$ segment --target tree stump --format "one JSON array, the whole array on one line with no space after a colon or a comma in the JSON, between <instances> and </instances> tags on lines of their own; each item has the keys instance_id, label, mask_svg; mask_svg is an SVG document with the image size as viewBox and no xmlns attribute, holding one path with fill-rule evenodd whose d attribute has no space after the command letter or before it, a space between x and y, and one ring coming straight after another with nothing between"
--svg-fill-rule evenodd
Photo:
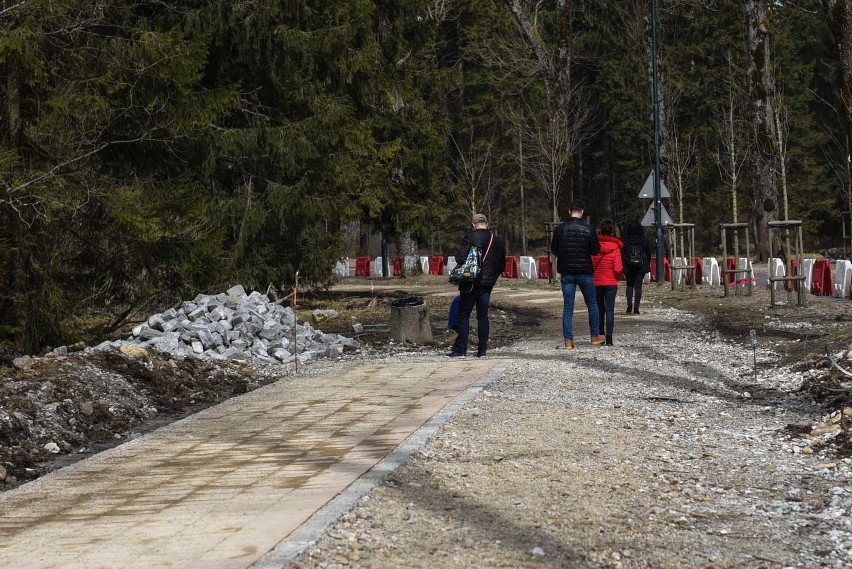
<instances>
[{"instance_id":1,"label":"tree stump","mask_svg":"<svg viewBox=\"0 0 852 569\"><path fill-rule=\"evenodd\" d=\"M409 297L393 301L390 306L390 337L397 342L408 342L419 345L425 344L433 341L427 306L421 297Z\"/></svg>"}]
</instances>

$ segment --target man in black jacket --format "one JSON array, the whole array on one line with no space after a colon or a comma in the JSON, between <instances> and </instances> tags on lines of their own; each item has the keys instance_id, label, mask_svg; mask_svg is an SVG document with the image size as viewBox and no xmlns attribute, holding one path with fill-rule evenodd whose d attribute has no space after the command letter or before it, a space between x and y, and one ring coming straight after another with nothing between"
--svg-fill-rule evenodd
<instances>
[{"instance_id":1,"label":"man in black jacket","mask_svg":"<svg viewBox=\"0 0 852 569\"><path fill-rule=\"evenodd\" d=\"M474 306L476 307L478 327L478 342L477 357L485 357L489 333L488 310L491 292L497 280L505 269L506 253L503 242L489 230L486 216L482 214L474 214L472 221L474 230L465 237L455 256L456 263L464 263L472 245L478 246L481 256L481 265L480 278L474 282L459 284L460 298L458 309L457 336L451 352L446 356L450 358L464 358L467 352L470 324L470 317Z\"/></svg>"},{"instance_id":2,"label":"man in black jacket","mask_svg":"<svg viewBox=\"0 0 852 569\"><path fill-rule=\"evenodd\" d=\"M565 349L570 350L574 349L573 329L573 313L576 288L580 287L588 312L592 346L605 344L605 336L600 334L600 323L593 276L594 270L591 257L600 251L600 244L594 229L582 220L584 205L582 201L575 199L569 204L570 217L564 221L554 230L551 246L551 253L557 257L557 271L561 276L561 282L563 297L563 332Z\"/></svg>"}]
</instances>

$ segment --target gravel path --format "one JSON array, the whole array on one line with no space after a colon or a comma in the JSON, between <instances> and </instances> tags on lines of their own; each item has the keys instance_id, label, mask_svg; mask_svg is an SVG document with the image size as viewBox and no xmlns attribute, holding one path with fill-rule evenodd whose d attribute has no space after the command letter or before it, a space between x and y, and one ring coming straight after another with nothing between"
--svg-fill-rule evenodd
<instances>
[{"instance_id":1,"label":"gravel path","mask_svg":"<svg viewBox=\"0 0 852 569\"><path fill-rule=\"evenodd\" d=\"M345 567L381 568L518 567L615 568L852 567L852 459L835 459L810 442L787 435L786 425L818 421L820 409L794 392L802 375L765 366L777 356L761 346L757 354L762 364L755 379L751 349L745 343L723 340L699 317L674 309L649 306L641 316L617 315L615 347L591 347L583 335L584 315L576 314L578 350L559 350L561 297L555 292L550 300L534 296L502 297L497 302L533 303L546 313L540 333L488 355L505 360L506 372L448 422L414 457L332 526L290 566L302 569ZM434 362L439 353L389 355Z\"/></svg>"}]
</instances>

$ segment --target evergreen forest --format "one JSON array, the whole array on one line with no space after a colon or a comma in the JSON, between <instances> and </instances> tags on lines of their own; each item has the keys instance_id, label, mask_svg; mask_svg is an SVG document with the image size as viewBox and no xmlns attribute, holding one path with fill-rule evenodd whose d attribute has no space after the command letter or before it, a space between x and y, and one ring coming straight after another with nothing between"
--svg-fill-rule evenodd
<instances>
[{"instance_id":1,"label":"evergreen forest","mask_svg":"<svg viewBox=\"0 0 852 569\"><path fill-rule=\"evenodd\" d=\"M648 0L0 0L0 342L26 353L76 340L82 328L112 333L146 310L240 283L262 291L291 289L296 278L307 286L327 286L336 259L361 253L371 235L381 236L391 255L451 253L475 211L485 213L512 255L541 255L547 250L548 223L560 219L571 198L583 199L590 221L642 219L651 203L637 197L654 164L652 40L656 29L661 176L672 196L663 203L676 223L695 223L698 254L720 255L719 223L744 222L753 229L756 260L778 253L766 226L770 220L803 219L805 251L820 253L840 247L852 197L852 0L656 0L656 27Z\"/></svg>"}]
</instances>

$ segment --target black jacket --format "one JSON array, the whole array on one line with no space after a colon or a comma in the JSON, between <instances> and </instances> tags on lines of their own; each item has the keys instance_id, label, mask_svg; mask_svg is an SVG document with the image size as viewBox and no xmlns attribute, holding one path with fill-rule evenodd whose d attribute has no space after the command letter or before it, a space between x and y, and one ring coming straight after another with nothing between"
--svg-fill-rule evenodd
<instances>
[{"instance_id":1,"label":"black jacket","mask_svg":"<svg viewBox=\"0 0 852 569\"><path fill-rule=\"evenodd\" d=\"M578 218L569 218L561 223L554 231L551 246L551 253L557 257L557 270L558 274L579 275L592 275L594 270L591 257L600 251L600 244L595 231L591 226Z\"/></svg>"},{"instance_id":2,"label":"black jacket","mask_svg":"<svg viewBox=\"0 0 852 569\"><path fill-rule=\"evenodd\" d=\"M484 259L482 266L480 281L480 286L492 288L505 269L506 257L505 247L501 239L495 235L489 251L488 249L489 241L493 233L487 229L477 229L466 235L455 256L456 262L460 264L465 261L472 245L478 246ZM486 257L486 249L488 252Z\"/></svg>"},{"instance_id":3,"label":"black jacket","mask_svg":"<svg viewBox=\"0 0 852 569\"><path fill-rule=\"evenodd\" d=\"M650 259L652 255L649 244L643 235L623 235L622 261L625 274L644 274L650 272ZM631 244L636 244L640 245L645 253L645 257L643 260L643 265L640 272L633 269L629 266L627 257Z\"/></svg>"}]
</instances>

